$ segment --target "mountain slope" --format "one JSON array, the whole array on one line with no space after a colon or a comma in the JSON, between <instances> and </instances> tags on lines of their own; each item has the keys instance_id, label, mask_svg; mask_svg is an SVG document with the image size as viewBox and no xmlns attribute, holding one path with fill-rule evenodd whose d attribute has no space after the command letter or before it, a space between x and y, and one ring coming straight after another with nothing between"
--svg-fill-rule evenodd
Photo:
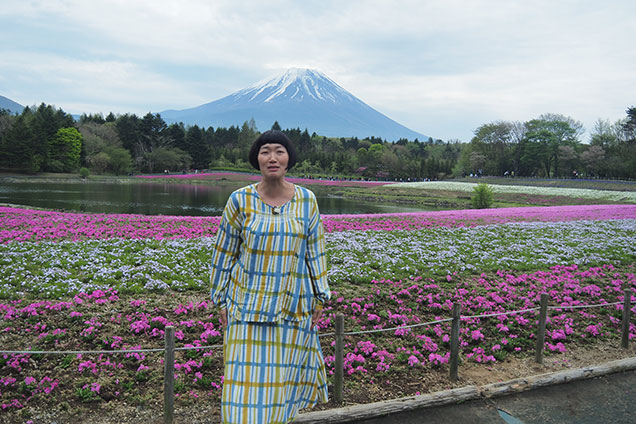
<instances>
[{"instance_id":1,"label":"mountain slope","mask_svg":"<svg viewBox=\"0 0 636 424\"><path fill-rule=\"evenodd\" d=\"M236 92L218 100L194 108L182 110L167 110L160 113L165 122L180 122L202 126L225 127L233 125L239 126L253 117L259 130L269 129L276 120L282 128L301 128L324 136L345 137L355 136L359 137L376 136L392 141L402 138L412 139L416 138L423 139L428 137L407 128L375 110L348 92L326 76L318 71L306 69L290 69L285 73L273 79Z\"/></svg>"},{"instance_id":2,"label":"mountain slope","mask_svg":"<svg viewBox=\"0 0 636 424\"><path fill-rule=\"evenodd\" d=\"M4 109L8 110L12 113L18 113L18 114L22 112L24 108L23 106L12 100L3 96L0 96L0 109Z\"/></svg>"}]
</instances>

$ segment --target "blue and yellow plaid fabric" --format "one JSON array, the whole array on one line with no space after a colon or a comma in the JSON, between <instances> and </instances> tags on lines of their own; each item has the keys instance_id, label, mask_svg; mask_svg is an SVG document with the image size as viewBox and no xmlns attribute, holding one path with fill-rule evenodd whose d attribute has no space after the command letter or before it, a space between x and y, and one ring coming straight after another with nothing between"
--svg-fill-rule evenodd
<instances>
[{"instance_id":1,"label":"blue and yellow plaid fabric","mask_svg":"<svg viewBox=\"0 0 636 424\"><path fill-rule=\"evenodd\" d=\"M282 319L301 320L311 315L314 309L321 306L331 295L328 287L324 232L315 196L311 191L296 185L294 197L284 205L276 210L262 201L256 189L256 183L232 192L224 209L211 262L211 300L222 308L227 307L229 316L241 321L262 322L274 322Z\"/></svg>"},{"instance_id":2,"label":"blue and yellow plaid fabric","mask_svg":"<svg viewBox=\"0 0 636 424\"><path fill-rule=\"evenodd\" d=\"M327 276L324 233L316 200L313 192L296 185L294 196L289 202L276 210L263 202L254 184L233 192L227 202L217 235L211 266L211 298L215 304L228 310L228 324L224 339L224 379L221 410L224 423L288 423L300 410L328 400L325 366L316 328L311 329L311 313L330 297Z\"/></svg>"},{"instance_id":3,"label":"blue and yellow plaid fabric","mask_svg":"<svg viewBox=\"0 0 636 424\"><path fill-rule=\"evenodd\" d=\"M326 375L323 358L316 329L310 330L311 316L302 321L283 320L279 323L259 322L255 323L231 320L225 333L224 354L225 371L221 410L223 423L242 424L259 424L288 423L297 415L300 409L310 407L319 402L326 402L328 396Z\"/></svg>"}]
</instances>

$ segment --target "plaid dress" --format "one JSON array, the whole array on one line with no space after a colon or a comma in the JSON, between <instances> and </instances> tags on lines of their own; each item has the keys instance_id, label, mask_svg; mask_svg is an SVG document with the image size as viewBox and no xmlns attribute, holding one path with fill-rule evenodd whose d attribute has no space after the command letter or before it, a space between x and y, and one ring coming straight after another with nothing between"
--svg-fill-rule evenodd
<instances>
[{"instance_id":1,"label":"plaid dress","mask_svg":"<svg viewBox=\"0 0 636 424\"><path fill-rule=\"evenodd\" d=\"M316 329L311 330L311 314L330 297L327 279L324 234L316 200L313 192L295 185L293 198L282 207L274 208L264 203L256 190L256 183L233 192L225 207L217 235L211 266L211 298L215 304L228 310L228 326L224 338L224 381L222 399L222 414L224 423L286 423L292 420L299 410L327 400L327 389L325 367Z\"/></svg>"}]
</instances>

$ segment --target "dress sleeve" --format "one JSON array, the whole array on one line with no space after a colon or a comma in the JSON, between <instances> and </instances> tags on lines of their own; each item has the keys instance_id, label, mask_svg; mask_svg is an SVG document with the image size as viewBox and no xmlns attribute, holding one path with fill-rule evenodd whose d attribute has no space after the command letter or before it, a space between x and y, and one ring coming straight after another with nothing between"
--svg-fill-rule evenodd
<instances>
[{"instance_id":1,"label":"dress sleeve","mask_svg":"<svg viewBox=\"0 0 636 424\"><path fill-rule=\"evenodd\" d=\"M327 278L327 264L324 231L317 203L315 198L313 198L310 210L311 215L309 221L309 232L307 242L307 250L306 261L310 271L314 295L320 308L331 296Z\"/></svg>"},{"instance_id":2,"label":"dress sleeve","mask_svg":"<svg viewBox=\"0 0 636 424\"><path fill-rule=\"evenodd\" d=\"M215 245L212 252L210 284L210 296L213 303L221 308L226 308L226 299L231 270L238 257L239 252L240 240L239 204L237 196L232 195L228 200L224 209L218 230Z\"/></svg>"}]
</instances>

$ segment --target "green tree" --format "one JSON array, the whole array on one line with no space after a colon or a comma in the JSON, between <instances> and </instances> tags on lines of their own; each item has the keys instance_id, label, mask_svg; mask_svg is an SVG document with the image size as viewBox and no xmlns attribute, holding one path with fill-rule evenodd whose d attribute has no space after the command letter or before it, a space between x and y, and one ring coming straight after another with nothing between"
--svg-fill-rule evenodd
<instances>
[{"instance_id":1,"label":"green tree","mask_svg":"<svg viewBox=\"0 0 636 424\"><path fill-rule=\"evenodd\" d=\"M515 135L516 122L498 121L479 126L475 131L475 135L471 141L472 150L482 154L486 158L482 167L484 175L502 175L507 171L512 171L515 167L513 151L514 146L518 140Z\"/></svg>"},{"instance_id":2,"label":"green tree","mask_svg":"<svg viewBox=\"0 0 636 424\"><path fill-rule=\"evenodd\" d=\"M373 178L377 177L379 172L382 171L381 157L384 150L383 144L379 143L374 143L369 146L367 153L367 158L365 175Z\"/></svg>"},{"instance_id":3,"label":"green tree","mask_svg":"<svg viewBox=\"0 0 636 424\"><path fill-rule=\"evenodd\" d=\"M40 151L38 144L38 140L28 123L28 112L24 113L17 117L12 126L5 132L0 145L0 158L3 167L13 169L25 171L31 173L36 173L40 171L45 159Z\"/></svg>"},{"instance_id":4,"label":"green tree","mask_svg":"<svg viewBox=\"0 0 636 424\"><path fill-rule=\"evenodd\" d=\"M197 169L203 169L207 167L210 162L210 150L205 140L204 131L196 125L195 125L188 128L186 132L186 152L190 155L191 159L190 161L192 166Z\"/></svg>"},{"instance_id":5,"label":"green tree","mask_svg":"<svg viewBox=\"0 0 636 424\"><path fill-rule=\"evenodd\" d=\"M113 173L117 175L121 175L128 174L132 169L132 157L130 152L123 147L122 142L119 137L117 128L115 124L107 119L105 124L98 124L91 122L79 125L79 129L83 137L83 144L86 154L86 163L94 173Z\"/></svg>"},{"instance_id":6,"label":"green tree","mask_svg":"<svg viewBox=\"0 0 636 424\"><path fill-rule=\"evenodd\" d=\"M580 172L580 164L579 157L578 153L572 145L562 145L558 147L559 151L559 157L561 173L566 176L573 175L578 172Z\"/></svg>"},{"instance_id":7,"label":"green tree","mask_svg":"<svg viewBox=\"0 0 636 424\"><path fill-rule=\"evenodd\" d=\"M610 146L614 146L619 142L622 129L620 127L622 123L613 124L608 120L599 119L595 123L590 135L590 145L599 146L604 149L606 149Z\"/></svg>"},{"instance_id":8,"label":"green tree","mask_svg":"<svg viewBox=\"0 0 636 424\"><path fill-rule=\"evenodd\" d=\"M488 184L484 183L479 183L473 190L473 196L471 197L471 201L473 208L480 209L488 208L492 205L493 201L493 192L491 188Z\"/></svg>"},{"instance_id":9,"label":"green tree","mask_svg":"<svg viewBox=\"0 0 636 424\"><path fill-rule=\"evenodd\" d=\"M321 170L319 168L306 159L299 163L294 170L297 174L302 175L310 175L316 172L318 172Z\"/></svg>"},{"instance_id":10,"label":"green tree","mask_svg":"<svg viewBox=\"0 0 636 424\"><path fill-rule=\"evenodd\" d=\"M383 171L395 178L403 178L407 177L404 172L400 169L400 162L397 155L391 150L388 149L381 152L380 159L380 166Z\"/></svg>"},{"instance_id":11,"label":"green tree","mask_svg":"<svg viewBox=\"0 0 636 424\"><path fill-rule=\"evenodd\" d=\"M178 148L158 147L148 154L148 160L152 165L151 172L156 172L165 170L174 171L190 168L191 159L190 155Z\"/></svg>"},{"instance_id":12,"label":"green tree","mask_svg":"<svg viewBox=\"0 0 636 424\"><path fill-rule=\"evenodd\" d=\"M110 149L108 153L110 160L109 169L116 175L125 175L131 172L133 167L133 160L131 155L129 151L125 149L120 147L121 148L114 148Z\"/></svg>"},{"instance_id":13,"label":"green tree","mask_svg":"<svg viewBox=\"0 0 636 424\"><path fill-rule=\"evenodd\" d=\"M82 114L80 117L79 123L81 124L92 123L100 124L104 124L106 121L101 113L99 114L90 114L92 115Z\"/></svg>"},{"instance_id":14,"label":"green tree","mask_svg":"<svg viewBox=\"0 0 636 424\"><path fill-rule=\"evenodd\" d=\"M631 143L636 143L636 107L632 106L626 110L627 117L625 121L622 125L622 129L624 133L626 141L633 142Z\"/></svg>"},{"instance_id":15,"label":"green tree","mask_svg":"<svg viewBox=\"0 0 636 424\"><path fill-rule=\"evenodd\" d=\"M110 168L111 164L111 159L110 155L103 151L100 151L90 157L89 165L94 172L100 174L107 172Z\"/></svg>"},{"instance_id":16,"label":"green tree","mask_svg":"<svg viewBox=\"0 0 636 424\"><path fill-rule=\"evenodd\" d=\"M140 142L141 136L140 120L135 114L126 114L118 117L115 123L118 136L121 141L124 148L133 154L136 145Z\"/></svg>"},{"instance_id":17,"label":"green tree","mask_svg":"<svg viewBox=\"0 0 636 424\"><path fill-rule=\"evenodd\" d=\"M0 109L0 142L1 144L4 133L13 125L13 123L17 117L11 114L9 110L5 109Z\"/></svg>"},{"instance_id":18,"label":"green tree","mask_svg":"<svg viewBox=\"0 0 636 424\"><path fill-rule=\"evenodd\" d=\"M605 151L601 145L590 145L581 155L581 160L584 166L585 174L593 176L599 176L601 173L605 165Z\"/></svg>"},{"instance_id":19,"label":"green tree","mask_svg":"<svg viewBox=\"0 0 636 424\"><path fill-rule=\"evenodd\" d=\"M147 144L156 145L160 144L160 139L167 128L167 124L165 122L158 113L153 115L152 113L148 113L140 120L139 127L141 134L145 140L144 140Z\"/></svg>"},{"instance_id":20,"label":"green tree","mask_svg":"<svg viewBox=\"0 0 636 424\"><path fill-rule=\"evenodd\" d=\"M59 129L64 128L73 127L75 124L73 117L60 109L57 109L52 106L42 103L38 108L33 111L27 108L22 113L27 115L28 123L34 134L37 141L35 145L37 155L43 158L42 168L46 170L53 170L54 166L49 166L51 149L50 148L52 140L56 135Z\"/></svg>"},{"instance_id":21,"label":"green tree","mask_svg":"<svg viewBox=\"0 0 636 424\"><path fill-rule=\"evenodd\" d=\"M623 178L636 179L636 107L632 106L626 110L627 118L620 123L621 134L619 143L610 150L613 157L617 158L614 161L620 164L620 169L614 170L615 174Z\"/></svg>"},{"instance_id":22,"label":"green tree","mask_svg":"<svg viewBox=\"0 0 636 424\"><path fill-rule=\"evenodd\" d=\"M49 153L49 168L54 171L61 172L71 172L77 170L80 164L80 156L82 145L82 135L77 129L73 127L59 129L50 142Z\"/></svg>"},{"instance_id":23,"label":"green tree","mask_svg":"<svg viewBox=\"0 0 636 424\"><path fill-rule=\"evenodd\" d=\"M541 158L541 162L544 172L547 177L554 176L560 176L563 174L560 169L560 153L559 146L567 145L574 146L580 144L579 136L583 133L583 127L581 123L563 115L553 114L543 114L538 119L532 120L526 123L527 132L526 135L526 140L532 143L537 143L540 147L542 151Z\"/></svg>"},{"instance_id":24,"label":"green tree","mask_svg":"<svg viewBox=\"0 0 636 424\"><path fill-rule=\"evenodd\" d=\"M238 136L238 147L248 152L248 150L256 138L257 136L257 132L254 120L252 117L251 122L245 121L242 126Z\"/></svg>"},{"instance_id":25,"label":"green tree","mask_svg":"<svg viewBox=\"0 0 636 424\"><path fill-rule=\"evenodd\" d=\"M179 124L172 124L165 129L164 132L166 136L170 141L170 146L178 148L187 152L186 137L186 130L184 125L181 123Z\"/></svg>"},{"instance_id":26,"label":"green tree","mask_svg":"<svg viewBox=\"0 0 636 424\"><path fill-rule=\"evenodd\" d=\"M534 135L524 137L524 139L515 147L515 155L518 159L518 164L516 174L522 176L538 176L543 168L544 163L547 161L548 152L545 146L535 140ZM549 138L549 134L545 136Z\"/></svg>"},{"instance_id":27,"label":"green tree","mask_svg":"<svg viewBox=\"0 0 636 424\"><path fill-rule=\"evenodd\" d=\"M363 147L359 147L356 152L356 157L359 168L365 168L368 166L368 162L369 156L367 148Z\"/></svg>"},{"instance_id":28,"label":"green tree","mask_svg":"<svg viewBox=\"0 0 636 424\"><path fill-rule=\"evenodd\" d=\"M483 170L487 159L485 155L477 151L470 152L470 163L471 169L473 174L477 174L479 175L483 174Z\"/></svg>"},{"instance_id":29,"label":"green tree","mask_svg":"<svg viewBox=\"0 0 636 424\"><path fill-rule=\"evenodd\" d=\"M315 151L315 143L312 142L312 138L309 134L307 129L305 129L298 138L297 149L300 154L305 154L310 152ZM332 143L327 140L327 142L323 144L325 150L334 151L333 149L337 148L337 142Z\"/></svg>"}]
</instances>

